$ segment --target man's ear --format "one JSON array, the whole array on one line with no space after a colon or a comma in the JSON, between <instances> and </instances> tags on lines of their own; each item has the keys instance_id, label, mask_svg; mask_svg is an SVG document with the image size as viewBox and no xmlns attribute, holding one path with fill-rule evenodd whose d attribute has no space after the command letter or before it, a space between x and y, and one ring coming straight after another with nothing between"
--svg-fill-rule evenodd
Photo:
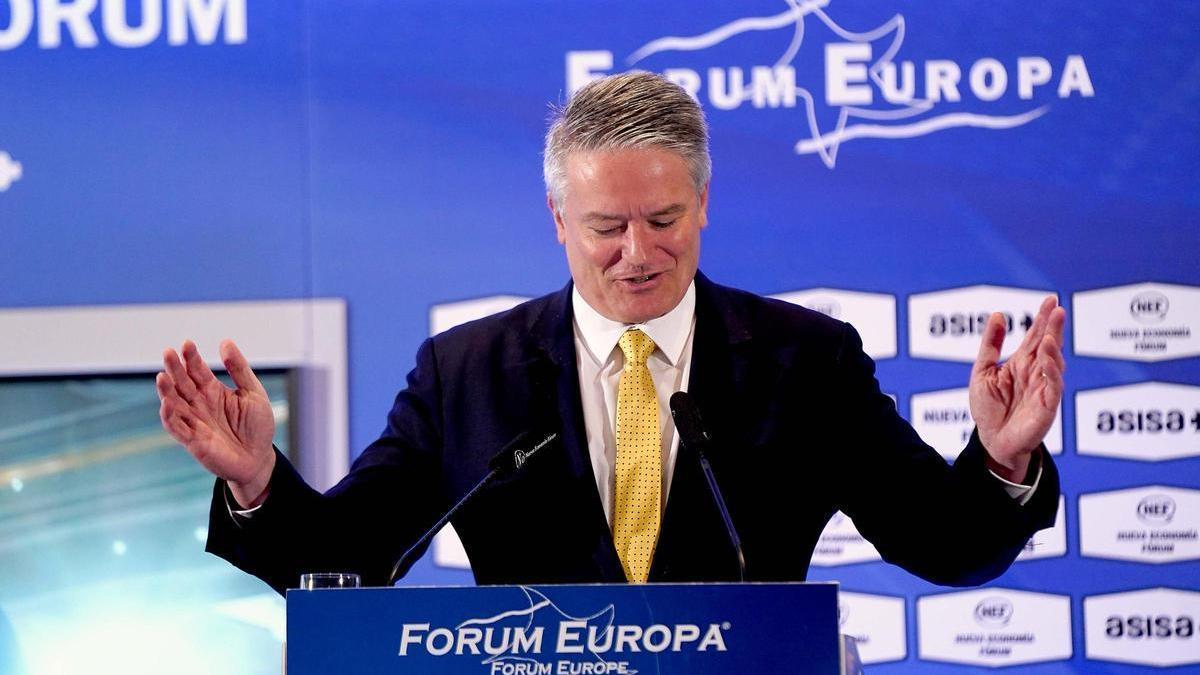
<instances>
[{"instance_id":1,"label":"man's ear","mask_svg":"<svg viewBox=\"0 0 1200 675\"><path fill-rule=\"evenodd\" d=\"M546 200L547 206L551 213L555 224L558 243L562 244L566 244L566 227L562 215L561 210L557 207L551 194L547 192Z\"/></svg>"},{"instance_id":2,"label":"man's ear","mask_svg":"<svg viewBox=\"0 0 1200 675\"><path fill-rule=\"evenodd\" d=\"M699 196L699 211L698 215L700 228L706 227L707 223L707 209L710 183L706 183L703 188Z\"/></svg>"}]
</instances>

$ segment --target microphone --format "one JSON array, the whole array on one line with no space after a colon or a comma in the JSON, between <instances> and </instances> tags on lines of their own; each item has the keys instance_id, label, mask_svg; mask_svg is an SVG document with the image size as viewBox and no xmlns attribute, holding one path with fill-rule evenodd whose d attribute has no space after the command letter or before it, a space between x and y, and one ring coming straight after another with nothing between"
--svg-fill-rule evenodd
<instances>
[{"instance_id":1,"label":"microphone","mask_svg":"<svg viewBox=\"0 0 1200 675\"><path fill-rule=\"evenodd\" d=\"M739 571L739 581L746 581L746 566L742 545L706 454L713 442L712 436L704 425L697 406L692 398L686 392L678 391L671 396L669 403L672 416L682 444L696 452L702 470L725 527L730 542L736 553Z\"/></svg>"},{"instance_id":2,"label":"microphone","mask_svg":"<svg viewBox=\"0 0 1200 675\"><path fill-rule=\"evenodd\" d=\"M461 508L471 501L484 488L496 480L513 476L522 471L530 459L560 436L557 432L537 434L526 430L518 435L488 461L489 472L456 503L399 558L393 567L388 579L386 586L393 586L420 551L436 533L442 529Z\"/></svg>"}]
</instances>

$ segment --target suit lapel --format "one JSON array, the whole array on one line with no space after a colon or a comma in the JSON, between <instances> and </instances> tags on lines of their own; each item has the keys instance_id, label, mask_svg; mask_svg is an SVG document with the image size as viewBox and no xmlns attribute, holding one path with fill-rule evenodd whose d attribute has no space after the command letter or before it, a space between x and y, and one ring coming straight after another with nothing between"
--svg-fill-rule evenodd
<instances>
[{"instance_id":1,"label":"suit lapel","mask_svg":"<svg viewBox=\"0 0 1200 675\"><path fill-rule=\"evenodd\" d=\"M570 473L570 479L578 484L584 511L584 522L579 525L584 531L580 536L595 537L593 557L600 580L607 582L622 582L626 580L614 545L598 491L587 445L574 340L573 317L571 306L572 286L569 282L566 287L556 294L530 329L539 347L532 367L541 373L548 391L552 390Z\"/></svg>"},{"instance_id":2,"label":"suit lapel","mask_svg":"<svg viewBox=\"0 0 1200 675\"><path fill-rule=\"evenodd\" d=\"M738 407L747 400L739 392L749 376L748 346L751 336L744 318L729 301L728 292L709 281L701 274L697 272L697 324L688 389L715 438L728 442L735 437L734 421L743 419Z\"/></svg>"},{"instance_id":3,"label":"suit lapel","mask_svg":"<svg viewBox=\"0 0 1200 675\"><path fill-rule=\"evenodd\" d=\"M747 347L751 337L745 320L729 301L728 292L697 273L696 328L687 390L696 403L706 425L719 444L728 443L737 437L736 421L744 418L737 408L745 398L738 393L739 383L744 383L748 374ZM702 552L710 543L716 551L724 551L726 535L695 456L681 444L677 455L672 483L650 577L651 581L667 581L736 579L736 570L731 551L729 559L706 560ZM732 448L722 445L722 451L729 452Z\"/></svg>"}]
</instances>

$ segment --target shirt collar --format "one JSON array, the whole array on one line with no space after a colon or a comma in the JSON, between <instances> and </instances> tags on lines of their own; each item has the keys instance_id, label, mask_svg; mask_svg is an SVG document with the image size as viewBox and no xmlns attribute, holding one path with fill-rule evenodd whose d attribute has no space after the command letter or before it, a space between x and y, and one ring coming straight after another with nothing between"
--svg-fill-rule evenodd
<instances>
[{"instance_id":1,"label":"shirt collar","mask_svg":"<svg viewBox=\"0 0 1200 675\"><path fill-rule=\"evenodd\" d=\"M695 283L693 279L679 304L665 315L640 324L627 324L611 320L603 316L586 302L575 286L572 291L573 313L575 326L586 348L596 363L602 366L611 358L621 336L628 329L635 328L643 330L656 344L656 353L661 352L673 368L677 366L692 328L695 311L696 296Z\"/></svg>"}]
</instances>

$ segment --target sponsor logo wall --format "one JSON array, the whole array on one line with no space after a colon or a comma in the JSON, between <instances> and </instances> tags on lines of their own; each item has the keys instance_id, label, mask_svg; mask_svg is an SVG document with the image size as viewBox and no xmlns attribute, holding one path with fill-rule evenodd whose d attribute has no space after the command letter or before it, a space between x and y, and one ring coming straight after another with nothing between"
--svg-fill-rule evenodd
<instances>
[{"instance_id":1,"label":"sponsor logo wall","mask_svg":"<svg viewBox=\"0 0 1200 675\"><path fill-rule=\"evenodd\" d=\"M1103 456L1139 461L1160 461L1200 456L1200 386L1157 382L1142 383L1076 392L1077 443L1080 454Z\"/></svg>"},{"instance_id":2,"label":"sponsor logo wall","mask_svg":"<svg viewBox=\"0 0 1200 675\"><path fill-rule=\"evenodd\" d=\"M920 656L926 660L993 667L1065 660L1072 655L1070 600L1067 596L1026 592L1002 588L989 588L923 597L917 600L918 639Z\"/></svg>"},{"instance_id":3,"label":"sponsor logo wall","mask_svg":"<svg viewBox=\"0 0 1200 675\"><path fill-rule=\"evenodd\" d=\"M1200 84L1194 71L1200 4L1079 3L754 0L743 2L559 2L543 13L508 3L348 3L320 0L288 6L229 0L0 0L0 307L331 296L349 305L351 448L362 449L374 438L422 338L562 287L569 275L545 208L539 156L547 106L598 75L638 68L661 72L695 95L709 115L714 171L700 268L713 280L809 308L855 325L900 413L950 462L974 428L965 387L988 315L999 310L1009 328L1005 357L1019 345L1043 296L1053 293L1067 308L1067 391L1046 445L1062 474L1064 495L1055 526L1034 536L1008 572L984 589L948 593L887 564L844 513L834 514L816 546L809 579L841 581L843 631L864 638L860 650L873 672L915 674L1017 666L1021 672L1142 672L1141 667L1195 668L1200 555L1200 172ZM405 583L470 584L469 558L449 527Z\"/></svg>"},{"instance_id":4,"label":"sponsor logo wall","mask_svg":"<svg viewBox=\"0 0 1200 675\"><path fill-rule=\"evenodd\" d=\"M1197 623L1200 619L1200 592L1168 588L1155 588L1146 590L1090 596L1083 600L1086 652L1089 659L1160 667L1183 666L1200 664L1200 646L1196 635Z\"/></svg>"}]
</instances>

